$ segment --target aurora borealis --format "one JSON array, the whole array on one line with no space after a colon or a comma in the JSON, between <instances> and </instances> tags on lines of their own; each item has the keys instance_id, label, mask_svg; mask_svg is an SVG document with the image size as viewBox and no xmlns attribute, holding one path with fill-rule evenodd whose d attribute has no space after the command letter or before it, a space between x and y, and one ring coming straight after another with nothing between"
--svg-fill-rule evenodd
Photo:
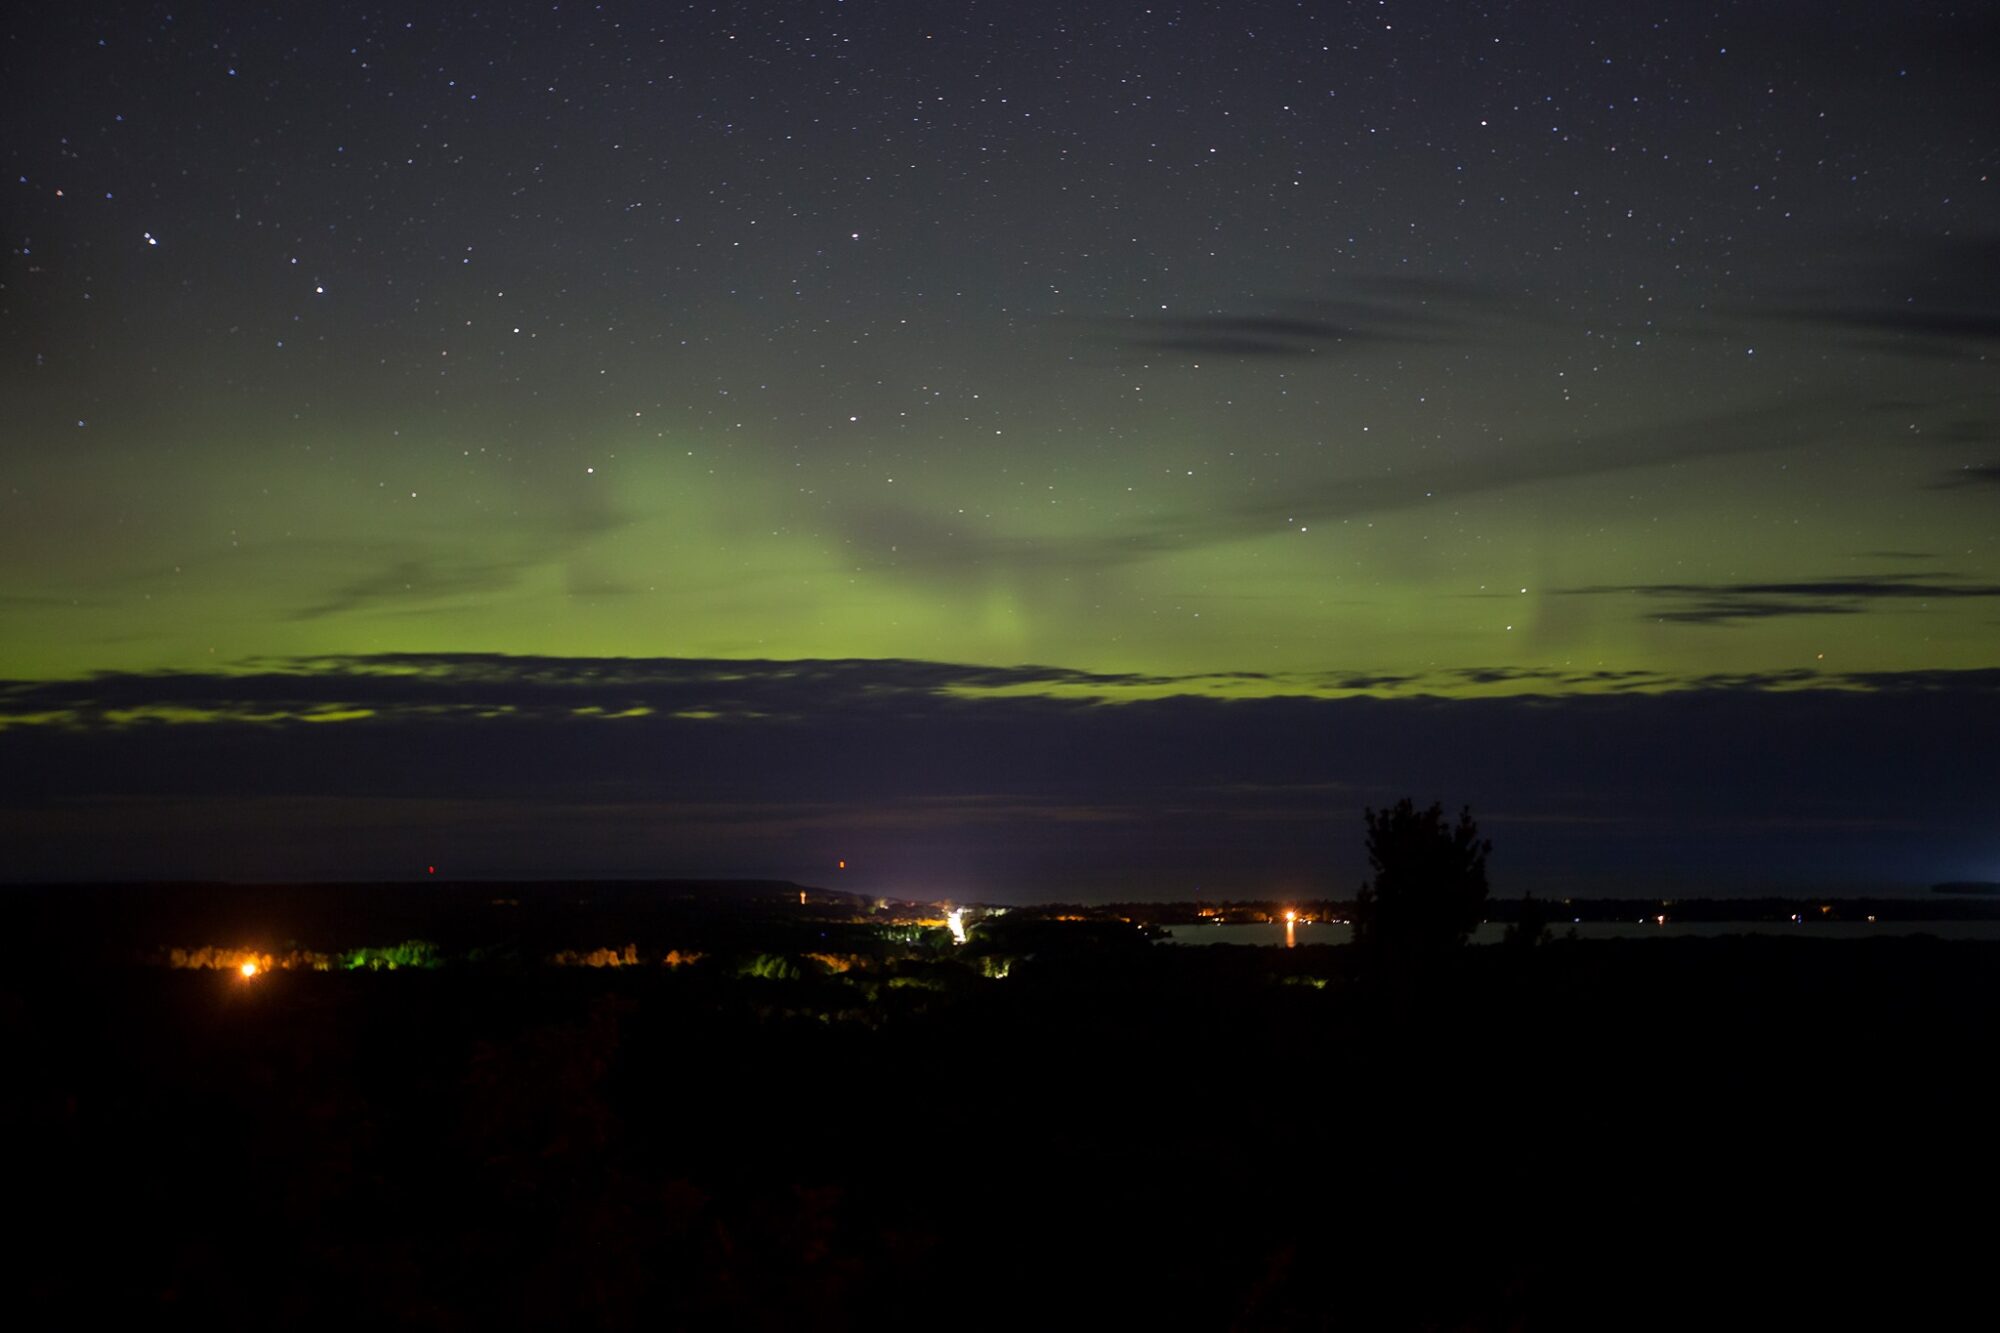
<instances>
[{"instance_id":1,"label":"aurora borealis","mask_svg":"<svg viewBox=\"0 0 2000 1333\"><path fill-rule=\"evenodd\" d=\"M2000 271L1990 73L2000 40L1992 15L1940 5L1077 5L788 5L44 7L6 20L0 376L0 729L13 874L389 875L438 859L476 873L820 873L840 853L890 887L1020 896L1345 884L1360 804L1403 794L1477 801L1498 841L1497 884L1577 883L1638 857L1651 885L1730 873L1885 883L1995 874L2000 462Z\"/></svg>"}]
</instances>

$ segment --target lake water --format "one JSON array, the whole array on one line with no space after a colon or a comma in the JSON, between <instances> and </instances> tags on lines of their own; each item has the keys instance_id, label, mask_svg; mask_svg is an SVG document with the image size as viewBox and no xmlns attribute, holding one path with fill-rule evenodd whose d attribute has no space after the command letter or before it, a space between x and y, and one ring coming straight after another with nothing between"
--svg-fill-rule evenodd
<instances>
[{"instance_id":1,"label":"lake water","mask_svg":"<svg viewBox=\"0 0 2000 1333\"><path fill-rule=\"evenodd\" d=\"M1578 939L1717 937L1742 934L1781 935L1827 940L1927 934L1946 939L2000 940L2000 921L1835 921L1825 922L1741 921L1657 922L1635 918L1631 922L1550 922L1550 934L1560 939L1573 929ZM1184 945L1232 944L1237 945L1286 946L1287 924L1275 923L1173 926L1165 943ZM1290 928L1295 944L1346 944L1352 940L1352 927L1339 923L1299 923ZM1475 930L1472 944L1498 944L1506 931L1504 923L1484 923Z\"/></svg>"}]
</instances>

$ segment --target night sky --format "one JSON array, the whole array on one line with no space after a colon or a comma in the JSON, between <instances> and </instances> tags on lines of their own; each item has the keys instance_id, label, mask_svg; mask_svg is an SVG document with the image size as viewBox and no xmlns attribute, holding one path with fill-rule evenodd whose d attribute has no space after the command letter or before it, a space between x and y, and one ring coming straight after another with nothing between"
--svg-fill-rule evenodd
<instances>
[{"instance_id":1,"label":"night sky","mask_svg":"<svg viewBox=\"0 0 2000 1333\"><path fill-rule=\"evenodd\" d=\"M1403 796L1471 803L1492 838L1495 893L1883 889L2000 875L1999 19L1989 7L1928 4L849 4L33 5L0 20L0 877L771 874L865 890L1004 899L1350 894L1361 878L1360 809Z\"/></svg>"}]
</instances>

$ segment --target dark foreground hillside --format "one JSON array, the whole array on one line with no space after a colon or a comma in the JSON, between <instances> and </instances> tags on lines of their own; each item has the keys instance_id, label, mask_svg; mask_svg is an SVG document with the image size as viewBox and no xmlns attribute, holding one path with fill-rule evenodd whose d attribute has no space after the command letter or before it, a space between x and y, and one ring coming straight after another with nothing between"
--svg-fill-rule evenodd
<instances>
[{"instance_id":1,"label":"dark foreground hillside","mask_svg":"<svg viewBox=\"0 0 2000 1333\"><path fill-rule=\"evenodd\" d=\"M231 1324L491 1328L1185 1327L1227 1329L1786 1327L1860 1320L1928 1328L1984 1278L1988 1212L1995 1180L1984 1075L1995 1045L2000 946L1918 939L1631 941L1475 951L1424 976L1353 976L1344 950L1152 949L1080 935L1008 960L1004 980L953 960L883 971L867 984L802 967L300 972L259 977L128 965L39 969L27 958L0 985L11 1212L27 1224L8 1253L14 1309Z\"/></svg>"}]
</instances>

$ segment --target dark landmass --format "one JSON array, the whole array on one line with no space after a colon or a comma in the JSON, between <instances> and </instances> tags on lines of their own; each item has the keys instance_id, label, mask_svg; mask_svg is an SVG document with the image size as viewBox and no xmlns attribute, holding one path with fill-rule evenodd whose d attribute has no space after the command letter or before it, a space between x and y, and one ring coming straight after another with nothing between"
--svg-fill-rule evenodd
<instances>
[{"instance_id":1,"label":"dark landmass","mask_svg":"<svg viewBox=\"0 0 2000 1333\"><path fill-rule=\"evenodd\" d=\"M2000 919L2000 902L1941 900L1935 897L1772 897L1658 898L1610 897L1534 899L1494 898L1485 903L1484 917L1493 923L1519 922L1527 907L1554 923L1651 921L1661 914L1680 922L1784 922L1802 918L1821 921L1952 921ZM1281 922L1288 910L1316 920L1350 920L1355 906L1352 899L1315 899L1309 900L1151 903L1133 902L1096 906L1064 904L1014 910L1040 915L1107 916L1147 925L1239 924Z\"/></svg>"},{"instance_id":2,"label":"dark landmass","mask_svg":"<svg viewBox=\"0 0 2000 1333\"><path fill-rule=\"evenodd\" d=\"M1929 938L1615 940L1469 949L1419 968L1372 968L1349 947L1166 949L1115 913L1015 912L979 919L962 946L920 906L830 898L816 917L791 884L751 886L418 886L322 919L316 891L263 918L270 966L245 977L224 955L252 949L226 915L249 889L186 888L187 918L128 897L65 897L18 932L0 991L0 1035L13 1059L1 1096L15 1216L33 1221L11 1252L10 1304L35 1316L428 1328L907 1328L1572 1329L1939 1324L1979 1292L1987 1266L1980 1216L1997 1182L1983 1139L1988 1057L2000 1032L2000 945ZM481 935L517 911L564 935ZM60 940L88 923L117 948ZM637 941L590 932L636 922Z\"/></svg>"},{"instance_id":3,"label":"dark landmass","mask_svg":"<svg viewBox=\"0 0 2000 1333\"><path fill-rule=\"evenodd\" d=\"M948 906L772 880L490 881L427 880L406 882L313 883L53 884L0 887L0 919L11 934L72 961L119 963L149 960L170 947L213 946L281 954L288 950L342 951L421 938L461 961L533 963L559 952L637 945L641 950L848 947L886 928L924 922L939 927ZM1514 924L1528 907L1554 924L1668 919L1683 922L2000 920L2000 900L1983 901L1984 885L1938 885L1932 895L1896 897L1629 898L1491 899L1484 910L1487 921ZM967 903L968 918L1115 922L1147 927L1278 922L1291 910L1310 920L1350 920L1352 899L1037 905L1006 908Z\"/></svg>"},{"instance_id":4,"label":"dark landmass","mask_svg":"<svg viewBox=\"0 0 2000 1333\"><path fill-rule=\"evenodd\" d=\"M827 923L903 919L936 911L935 907L777 881L735 880L551 881L430 881L276 884L233 883L31 885L0 889L0 917L12 931L68 958L117 963L145 960L166 947L199 945L278 952L294 949L341 951L421 938L460 958L537 961L559 951L668 940L673 948L707 948L723 941L756 939L773 948L808 939Z\"/></svg>"}]
</instances>

